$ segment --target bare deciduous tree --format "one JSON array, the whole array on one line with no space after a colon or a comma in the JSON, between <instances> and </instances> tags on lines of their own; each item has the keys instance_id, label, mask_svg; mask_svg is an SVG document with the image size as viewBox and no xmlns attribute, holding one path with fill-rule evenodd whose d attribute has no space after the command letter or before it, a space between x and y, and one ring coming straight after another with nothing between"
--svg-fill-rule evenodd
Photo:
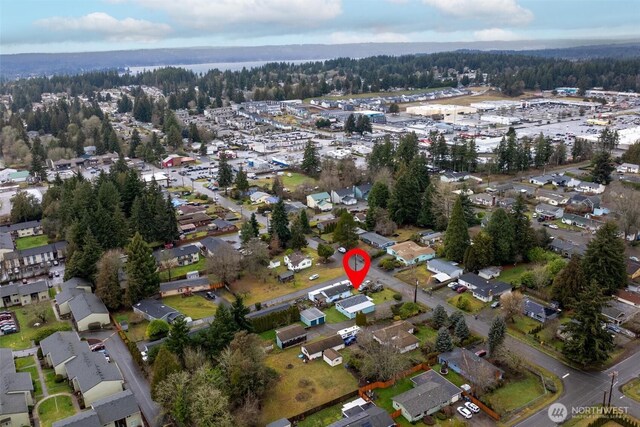
<instances>
[{"instance_id":1,"label":"bare deciduous tree","mask_svg":"<svg viewBox=\"0 0 640 427\"><path fill-rule=\"evenodd\" d=\"M523 313L524 299L523 295L519 292L515 291L505 293L500 296L500 302L505 320L508 321L515 322L515 318Z\"/></svg>"},{"instance_id":2,"label":"bare deciduous tree","mask_svg":"<svg viewBox=\"0 0 640 427\"><path fill-rule=\"evenodd\" d=\"M239 253L232 249L219 251L214 257L207 257L206 261L207 271L213 279L227 285L229 284L237 278L241 268L241 257Z\"/></svg>"},{"instance_id":3,"label":"bare deciduous tree","mask_svg":"<svg viewBox=\"0 0 640 427\"><path fill-rule=\"evenodd\" d=\"M262 279L267 275L267 267L269 263L269 253L268 246L259 239L253 238L246 243L244 248L246 252L242 260L243 270L252 274L254 277Z\"/></svg>"},{"instance_id":4,"label":"bare deciduous tree","mask_svg":"<svg viewBox=\"0 0 640 427\"><path fill-rule=\"evenodd\" d=\"M610 204L615 212L617 222L621 229L628 236L634 233L637 233L640 226L640 193L636 190L622 186L620 182L613 182L610 185L605 197L605 201Z\"/></svg>"},{"instance_id":5,"label":"bare deciduous tree","mask_svg":"<svg viewBox=\"0 0 640 427\"><path fill-rule=\"evenodd\" d=\"M28 311L35 319L41 323L46 323L48 319L51 309L51 305L49 301L39 301L41 302L33 303L28 305Z\"/></svg>"},{"instance_id":6,"label":"bare deciduous tree","mask_svg":"<svg viewBox=\"0 0 640 427\"><path fill-rule=\"evenodd\" d=\"M389 344L381 344L374 340L370 331L363 331L358 336L358 342L360 349L358 353L362 360L360 371L361 375L365 378L378 381L387 381L395 377L410 366L410 361L406 355L400 354L397 348Z\"/></svg>"}]
</instances>

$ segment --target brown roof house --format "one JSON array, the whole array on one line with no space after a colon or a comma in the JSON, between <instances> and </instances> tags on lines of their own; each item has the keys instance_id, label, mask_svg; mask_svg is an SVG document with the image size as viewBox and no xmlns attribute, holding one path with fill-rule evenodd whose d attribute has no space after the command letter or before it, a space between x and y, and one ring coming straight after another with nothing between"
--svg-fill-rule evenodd
<instances>
[{"instance_id":1,"label":"brown roof house","mask_svg":"<svg viewBox=\"0 0 640 427\"><path fill-rule=\"evenodd\" d=\"M346 347L343 340L338 334L310 343L303 345L301 348L302 353L310 360L322 357L325 350L330 349L337 351Z\"/></svg>"},{"instance_id":2,"label":"brown roof house","mask_svg":"<svg viewBox=\"0 0 640 427\"><path fill-rule=\"evenodd\" d=\"M410 323L405 321L401 321L373 332L373 339L383 345L390 345L398 349L400 353L405 353L417 349L419 346L420 342L413 334L415 327Z\"/></svg>"}]
</instances>

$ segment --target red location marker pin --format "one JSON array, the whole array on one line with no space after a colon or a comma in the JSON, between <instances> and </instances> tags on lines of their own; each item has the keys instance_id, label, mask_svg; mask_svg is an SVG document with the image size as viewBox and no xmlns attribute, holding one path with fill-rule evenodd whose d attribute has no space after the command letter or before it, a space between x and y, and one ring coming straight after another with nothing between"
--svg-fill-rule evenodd
<instances>
[{"instance_id":1,"label":"red location marker pin","mask_svg":"<svg viewBox=\"0 0 640 427\"><path fill-rule=\"evenodd\" d=\"M366 276L370 267L371 262L369 254L361 249L357 248L349 251L343 256L343 266L349 279L356 290L360 287ZM359 263L363 263L363 267L355 270L350 267L349 260L354 257L356 268L359 268Z\"/></svg>"}]
</instances>

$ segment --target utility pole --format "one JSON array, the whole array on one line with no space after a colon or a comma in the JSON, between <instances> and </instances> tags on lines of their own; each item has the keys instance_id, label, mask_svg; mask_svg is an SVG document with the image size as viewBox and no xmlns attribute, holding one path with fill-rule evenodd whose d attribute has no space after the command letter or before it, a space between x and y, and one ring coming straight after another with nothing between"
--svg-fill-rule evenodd
<instances>
[{"instance_id":1,"label":"utility pole","mask_svg":"<svg viewBox=\"0 0 640 427\"><path fill-rule=\"evenodd\" d=\"M415 282L414 297L414 303L417 303L417 296L418 286L419 282L417 278Z\"/></svg>"},{"instance_id":2,"label":"utility pole","mask_svg":"<svg viewBox=\"0 0 640 427\"><path fill-rule=\"evenodd\" d=\"M609 374L611 377L611 382L609 394L608 402L607 406L610 407L611 405L611 401L613 390L614 382L617 377L618 373L617 371L614 371Z\"/></svg>"}]
</instances>

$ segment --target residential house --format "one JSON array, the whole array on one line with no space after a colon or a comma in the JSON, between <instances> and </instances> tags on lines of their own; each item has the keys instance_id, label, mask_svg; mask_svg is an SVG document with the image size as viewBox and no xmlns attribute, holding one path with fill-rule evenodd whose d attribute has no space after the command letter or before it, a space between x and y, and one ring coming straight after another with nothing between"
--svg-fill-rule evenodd
<instances>
[{"instance_id":1,"label":"residential house","mask_svg":"<svg viewBox=\"0 0 640 427\"><path fill-rule=\"evenodd\" d=\"M358 294L353 296L346 298L336 302L336 309L350 319L354 319L359 311L366 314L374 312L375 310L375 305L370 297L363 294Z\"/></svg>"},{"instance_id":2,"label":"residential house","mask_svg":"<svg viewBox=\"0 0 640 427\"><path fill-rule=\"evenodd\" d=\"M599 194L604 193L606 187L602 184L582 181L574 187L575 191L582 193Z\"/></svg>"},{"instance_id":3,"label":"residential house","mask_svg":"<svg viewBox=\"0 0 640 427\"><path fill-rule=\"evenodd\" d=\"M61 292L58 292L55 297L56 306L60 315L63 316L70 314L69 302L75 297L81 293L91 293L92 289L91 284L84 279L75 277L66 281L61 284Z\"/></svg>"},{"instance_id":4,"label":"residential house","mask_svg":"<svg viewBox=\"0 0 640 427\"><path fill-rule=\"evenodd\" d=\"M12 252L15 250L13 239L10 232L0 232L0 261L4 261L4 254Z\"/></svg>"},{"instance_id":5,"label":"residential house","mask_svg":"<svg viewBox=\"0 0 640 427\"><path fill-rule=\"evenodd\" d=\"M309 327L321 325L326 322L326 315L316 307L311 307L311 308L304 310L300 313L300 319L303 323Z\"/></svg>"},{"instance_id":6,"label":"residential house","mask_svg":"<svg viewBox=\"0 0 640 427\"><path fill-rule=\"evenodd\" d=\"M182 215L178 217L178 223L181 231L185 231L209 226L213 220L210 216L203 212L197 212L193 213Z\"/></svg>"},{"instance_id":7,"label":"residential house","mask_svg":"<svg viewBox=\"0 0 640 427\"><path fill-rule=\"evenodd\" d=\"M278 281L282 283L283 283L294 280L295 276L293 271L287 271L280 273L278 276Z\"/></svg>"},{"instance_id":8,"label":"residential house","mask_svg":"<svg viewBox=\"0 0 640 427\"><path fill-rule=\"evenodd\" d=\"M276 343L279 348L284 349L298 344L307 341L307 331L303 327L298 324L294 324L275 330L276 336Z\"/></svg>"},{"instance_id":9,"label":"residential house","mask_svg":"<svg viewBox=\"0 0 640 427\"><path fill-rule=\"evenodd\" d=\"M640 165L633 164L627 163L623 163L617 167L617 172L622 174L627 173L632 173L636 174L640 173Z\"/></svg>"},{"instance_id":10,"label":"residential house","mask_svg":"<svg viewBox=\"0 0 640 427\"><path fill-rule=\"evenodd\" d=\"M323 353L323 360L332 367L334 367L342 363L343 360L342 355L332 348L328 348L330 349L326 349Z\"/></svg>"},{"instance_id":11,"label":"residential house","mask_svg":"<svg viewBox=\"0 0 640 427\"><path fill-rule=\"evenodd\" d=\"M636 292L632 292L627 290L618 290L614 296L617 300L623 303L636 307L640 308L640 294Z\"/></svg>"},{"instance_id":12,"label":"residential house","mask_svg":"<svg viewBox=\"0 0 640 427\"><path fill-rule=\"evenodd\" d=\"M626 268L627 276L632 280L634 280L640 277L640 262L635 261L628 259L626 261ZM0 293L2 289L3 288L0 288Z\"/></svg>"},{"instance_id":13,"label":"residential house","mask_svg":"<svg viewBox=\"0 0 640 427\"><path fill-rule=\"evenodd\" d=\"M186 205L186 204L179 207L176 211L179 216L177 221L185 220L192 216L196 214L206 214L207 209L204 204L194 205Z\"/></svg>"},{"instance_id":14,"label":"residential house","mask_svg":"<svg viewBox=\"0 0 640 427\"><path fill-rule=\"evenodd\" d=\"M395 257L397 261L399 261L405 265L413 265L418 263L425 262L436 257L436 253L432 248L419 246L419 245L412 241L401 242L387 248L387 253Z\"/></svg>"},{"instance_id":15,"label":"residential house","mask_svg":"<svg viewBox=\"0 0 640 427\"><path fill-rule=\"evenodd\" d=\"M469 179L469 174L464 172L447 172L445 173L440 175L440 178L441 182L449 183L460 182Z\"/></svg>"},{"instance_id":16,"label":"residential house","mask_svg":"<svg viewBox=\"0 0 640 427\"><path fill-rule=\"evenodd\" d=\"M209 290L212 288L209 278L205 276L205 277L190 278L161 283L160 286L160 295L163 297L174 295L188 294L194 292L199 292Z\"/></svg>"},{"instance_id":17,"label":"residential house","mask_svg":"<svg viewBox=\"0 0 640 427\"><path fill-rule=\"evenodd\" d=\"M439 282L443 282L460 277L463 273L463 269L457 264L443 259L435 258L427 262L427 270L435 274L434 278Z\"/></svg>"},{"instance_id":18,"label":"residential house","mask_svg":"<svg viewBox=\"0 0 640 427\"><path fill-rule=\"evenodd\" d=\"M5 253L3 259L3 268L14 278L28 277L46 273L45 269L50 266L53 261L58 261L64 259L67 246L67 241L63 241L41 246Z\"/></svg>"},{"instance_id":19,"label":"residential house","mask_svg":"<svg viewBox=\"0 0 640 427\"><path fill-rule=\"evenodd\" d=\"M0 286L0 308L18 305L22 305L22 306L47 300L49 299L48 286L45 280L38 281L26 284L20 284L16 283L8 285Z\"/></svg>"},{"instance_id":20,"label":"residential house","mask_svg":"<svg viewBox=\"0 0 640 427\"><path fill-rule=\"evenodd\" d=\"M331 193L331 202L334 204L355 205L357 202L352 188L344 188L346 189L333 190Z\"/></svg>"},{"instance_id":21,"label":"residential house","mask_svg":"<svg viewBox=\"0 0 640 427\"><path fill-rule=\"evenodd\" d=\"M301 351L309 360L313 360L322 357L324 351L331 348L336 351L343 349L345 346L343 339L338 335L336 334L320 340L306 344L301 347Z\"/></svg>"},{"instance_id":22,"label":"residential house","mask_svg":"<svg viewBox=\"0 0 640 427\"><path fill-rule=\"evenodd\" d=\"M302 210L306 210L307 206L300 202L296 201L286 201L284 202L285 208L285 212L288 214L299 214Z\"/></svg>"},{"instance_id":23,"label":"residential house","mask_svg":"<svg viewBox=\"0 0 640 427\"><path fill-rule=\"evenodd\" d=\"M484 302L491 302L494 297L498 297L512 289L511 285L499 281L491 282L473 273L467 273L459 277L458 282L470 289L474 297Z\"/></svg>"},{"instance_id":24,"label":"residential house","mask_svg":"<svg viewBox=\"0 0 640 427\"><path fill-rule=\"evenodd\" d=\"M554 175L552 179L550 181L551 184L557 187L566 187L569 182L570 182L572 178L570 177L565 176L561 175Z\"/></svg>"},{"instance_id":25,"label":"residential house","mask_svg":"<svg viewBox=\"0 0 640 427\"><path fill-rule=\"evenodd\" d=\"M71 360L65 364L68 379L70 380L73 390L80 393L85 407L91 405L96 401L107 397L122 391L124 382L122 375L116 364L112 364L108 362L102 353L87 351L78 354Z\"/></svg>"},{"instance_id":26,"label":"residential house","mask_svg":"<svg viewBox=\"0 0 640 427\"><path fill-rule=\"evenodd\" d=\"M200 258L200 249L195 245L184 245L162 250L155 251L153 254L157 264L164 268L189 265L197 263Z\"/></svg>"},{"instance_id":27,"label":"residential house","mask_svg":"<svg viewBox=\"0 0 640 427\"><path fill-rule=\"evenodd\" d=\"M458 373L472 382L470 383L475 383L479 376L487 376L495 379L495 381L501 380L504 372L486 360L478 356L474 353L464 348L455 347L451 352L441 353L438 357L438 362L441 364L447 363L448 368Z\"/></svg>"},{"instance_id":28,"label":"residential house","mask_svg":"<svg viewBox=\"0 0 640 427\"><path fill-rule=\"evenodd\" d=\"M67 331L59 331L40 341L40 346L46 366L54 369L55 373L66 377L67 373L65 367L66 364L81 353L90 351L88 343L80 340L77 332Z\"/></svg>"},{"instance_id":29,"label":"residential house","mask_svg":"<svg viewBox=\"0 0 640 427\"><path fill-rule=\"evenodd\" d=\"M161 300L149 299L144 299L133 305L133 311L149 321L152 321L157 319L166 321L171 323L178 318L183 316L180 312L173 308L164 304Z\"/></svg>"},{"instance_id":30,"label":"residential house","mask_svg":"<svg viewBox=\"0 0 640 427\"><path fill-rule=\"evenodd\" d=\"M320 232L320 233L324 233L327 228L337 223L339 219L340 218L332 218L334 219L322 220L324 221L319 221L316 226Z\"/></svg>"},{"instance_id":31,"label":"residential house","mask_svg":"<svg viewBox=\"0 0 640 427\"><path fill-rule=\"evenodd\" d=\"M284 311L289 309L293 306L289 303L284 303L275 305L264 308L264 307L260 310L253 311L244 316L248 319L257 319L266 316L270 314Z\"/></svg>"},{"instance_id":32,"label":"residential house","mask_svg":"<svg viewBox=\"0 0 640 427\"><path fill-rule=\"evenodd\" d=\"M25 170L21 171L17 171L9 174L8 178L10 182L15 183L19 183L26 182L30 180L30 172Z\"/></svg>"},{"instance_id":33,"label":"residential house","mask_svg":"<svg viewBox=\"0 0 640 427\"><path fill-rule=\"evenodd\" d=\"M573 212L579 211L585 213L593 213L595 209L600 208L601 200L599 196L593 196L582 194L573 194L568 203L571 208Z\"/></svg>"},{"instance_id":34,"label":"residential house","mask_svg":"<svg viewBox=\"0 0 640 427\"><path fill-rule=\"evenodd\" d=\"M635 317L640 310L640 308L627 304L616 299L608 301L607 305L602 308L602 313L608 323L612 323L616 325L621 325L630 321Z\"/></svg>"},{"instance_id":35,"label":"residential house","mask_svg":"<svg viewBox=\"0 0 640 427\"><path fill-rule=\"evenodd\" d=\"M564 212L563 208L542 203L539 203L535 208L535 212L542 217L549 219L557 219L562 218Z\"/></svg>"},{"instance_id":36,"label":"residential house","mask_svg":"<svg viewBox=\"0 0 640 427\"><path fill-rule=\"evenodd\" d=\"M319 193L311 194L306 196L307 207L313 209L317 209L324 212L331 211L333 207L331 201L331 196L326 192Z\"/></svg>"},{"instance_id":37,"label":"residential house","mask_svg":"<svg viewBox=\"0 0 640 427\"><path fill-rule=\"evenodd\" d=\"M558 193L546 190L538 190L536 198L539 202L547 204L553 206L558 206L565 205L569 202L569 198L568 194L564 193Z\"/></svg>"},{"instance_id":38,"label":"residential house","mask_svg":"<svg viewBox=\"0 0 640 427\"><path fill-rule=\"evenodd\" d=\"M351 409L350 415L331 424L327 427L394 427L396 424L387 411L369 402L366 406Z\"/></svg>"},{"instance_id":39,"label":"residential house","mask_svg":"<svg viewBox=\"0 0 640 427\"><path fill-rule=\"evenodd\" d=\"M553 176L549 175L542 175L540 176L532 177L529 179L529 183L539 186L543 186L549 183L550 183L553 178Z\"/></svg>"},{"instance_id":40,"label":"residential house","mask_svg":"<svg viewBox=\"0 0 640 427\"><path fill-rule=\"evenodd\" d=\"M505 197L500 199L497 201L497 206L504 209L508 211L511 211L514 204L515 204L516 200L516 199L509 197Z\"/></svg>"},{"instance_id":41,"label":"residential house","mask_svg":"<svg viewBox=\"0 0 640 427\"><path fill-rule=\"evenodd\" d=\"M380 249L385 249L396 244L396 242L374 232L366 232L359 235L360 240L369 245L375 248Z\"/></svg>"},{"instance_id":42,"label":"residential house","mask_svg":"<svg viewBox=\"0 0 640 427\"><path fill-rule=\"evenodd\" d=\"M511 187L509 191L510 194L516 194L521 195L526 198L534 197L535 193L535 188L532 187L527 185L521 184L514 184L509 187Z\"/></svg>"},{"instance_id":43,"label":"residential house","mask_svg":"<svg viewBox=\"0 0 640 427\"><path fill-rule=\"evenodd\" d=\"M131 390L124 390L93 402L90 409L59 421L54 422L51 427L143 427L143 422L142 415L135 398Z\"/></svg>"},{"instance_id":44,"label":"residential house","mask_svg":"<svg viewBox=\"0 0 640 427\"><path fill-rule=\"evenodd\" d=\"M496 197L490 194L482 193L477 193L479 194L474 194L471 198L471 202L476 205L488 207L494 206L496 202Z\"/></svg>"},{"instance_id":45,"label":"residential house","mask_svg":"<svg viewBox=\"0 0 640 427\"><path fill-rule=\"evenodd\" d=\"M444 233L440 232L436 232L432 230L428 230L420 233L420 239L421 243L431 246L436 244L442 242L444 237Z\"/></svg>"},{"instance_id":46,"label":"residential house","mask_svg":"<svg viewBox=\"0 0 640 427\"><path fill-rule=\"evenodd\" d=\"M270 194L264 192L258 191L257 191L249 195L252 204L255 205L266 203L267 201L271 196Z\"/></svg>"},{"instance_id":47,"label":"residential house","mask_svg":"<svg viewBox=\"0 0 640 427\"><path fill-rule=\"evenodd\" d=\"M523 306L523 314L536 320L542 323L546 323L546 321L554 319L559 316L559 311L556 309L537 302L529 299L525 299Z\"/></svg>"},{"instance_id":48,"label":"residential house","mask_svg":"<svg viewBox=\"0 0 640 427\"><path fill-rule=\"evenodd\" d=\"M28 372L17 373L12 350L8 348L0 348L0 425L10 427L14 427L30 426L29 411L29 407L35 404L33 396L34 389L31 376Z\"/></svg>"},{"instance_id":49,"label":"residential house","mask_svg":"<svg viewBox=\"0 0 640 427\"><path fill-rule=\"evenodd\" d=\"M204 256L212 257L222 252L226 252L235 251L232 245L220 238L216 237L207 237L199 241L198 243Z\"/></svg>"},{"instance_id":50,"label":"residential house","mask_svg":"<svg viewBox=\"0 0 640 427\"><path fill-rule=\"evenodd\" d=\"M591 231L595 231L605 224L601 221L600 221L582 216L566 213L562 217L562 223L579 227Z\"/></svg>"},{"instance_id":51,"label":"residential house","mask_svg":"<svg viewBox=\"0 0 640 427\"><path fill-rule=\"evenodd\" d=\"M403 417L411 423L415 423L425 416L433 414L444 407L459 401L461 397L461 389L456 386L433 370L429 370L411 379L414 386L413 388L392 398L392 405L394 409L400 410Z\"/></svg>"},{"instance_id":52,"label":"residential house","mask_svg":"<svg viewBox=\"0 0 640 427\"><path fill-rule=\"evenodd\" d=\"M228 233L237 231L237 227L232 223L226 220L219 218L215 219L214 219L210 225L210 227L219 232L224 233Z\"/></svg>"},{"instance_id":53,"label":"residential house","mask_svg":"<svg viewBox=\"0 0 640 427\"><path fill-rule=\"evenodd\" d=\"M314 302L322 302L329 304L338 300L349 297L353 288L348 280L340 282L309 292L308 295L309 299Z\"/></svg>"},{"instance_id":54,"label":"residential house","mask_svg":"<svg viewBox=\"0 0 640 427\"><path fill-rule=\"evenodd\" d=\"M368 197L371 190L372 186L371 184L363 184L355 186L353 188L354 195L357 200L368 200Z\"/></svg>"},{"instance_id":55,"label":"residential house","mask_svg":"<svg viewBox=\"0 0 640 427\"><path fill-rule=\"evenodd\" d=\"M25 237L43 234L43 230L41 226L41 220L33 220L31 221L0 226L0 232L8 232L15 238Z\"/></svg>"},{"instance_id":56,"label":"residential house","mask_svg":"<svg viewBox=\"0 0 640 427\"><path fill-rule=\"evenodd\" d=\"M582 255L586 252L586 247L584 244L578 245L560 238L556 238L550 242L549 248L553 251L561 255L566 258L569 258L574 255Z\"/></svg>"},{"instance_id":57,"label":"residential house","mask_svg":"<svg viewBox=\"0 0 640 427\"><path fill-rule=\"evenodd\" d=\"M398 321L389 326L380 329L373 332L372 336L374 340L383 345L390 345L396 348L402 354L416 349L419 347L420 341L413 334L415 330L414 325L406 321Z\"/></svg>"},{"instance_id":58,"label":"residential house","mask_svg":"<svg viewBox=\"0 0 640 427\"><path fill-rule=\"evenodd\" d=\"M285 255L283 260L289 270L292 271L297 272L312 266L312 258L302 253L298 252L295 252L289 255Z\"/></svg>"},{"instance_id":59,"label":"residential house","mask_svg":"<svg viewBox=\"0 0 640 427\"><path fill-rule=\"evenodd\" d=\"M80 332L99 329L109 325L110 321L109 311L99 297L92 293L82 292L69 301L68 304L76 329Z\"/></svg>"},{"instance_id":60,"label":"residential house","mask_svg":"<svg viewBox=\"0 0 640 427\"><path fill-rule=\"evenodd\" d=\"M498 267L494 266L492 267L487 267L478 271L478 276L486 280L490 280L499 277L499 276L501 272L501 267Z\"/></svg>"}]
</instances>

